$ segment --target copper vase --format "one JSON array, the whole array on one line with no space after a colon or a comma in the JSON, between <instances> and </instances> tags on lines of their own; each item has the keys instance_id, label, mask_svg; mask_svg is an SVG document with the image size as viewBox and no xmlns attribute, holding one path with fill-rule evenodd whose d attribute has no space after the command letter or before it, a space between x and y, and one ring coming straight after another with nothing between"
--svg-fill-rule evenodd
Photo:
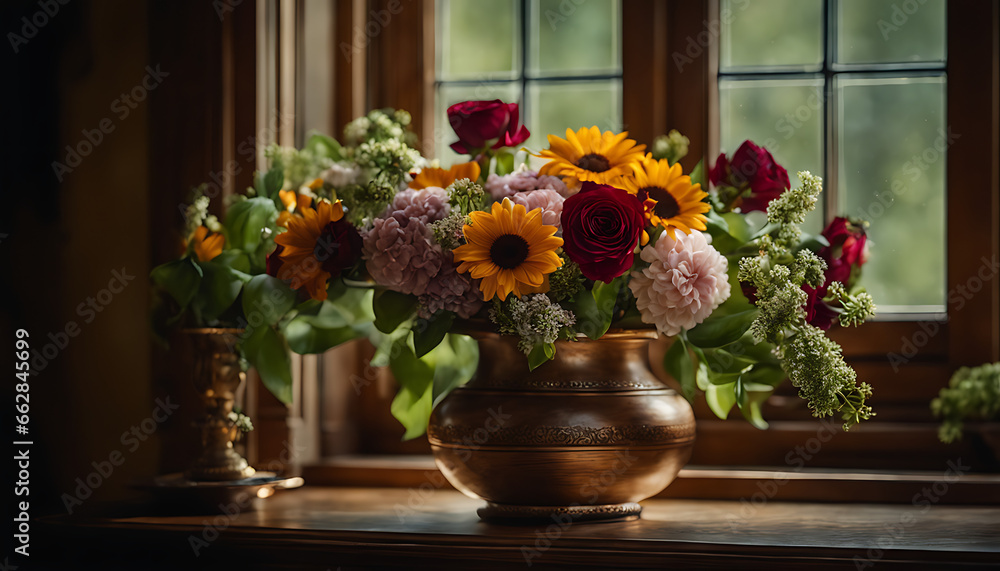
<instances>
[{"instance_id":1,"label":"copper vase","mask_svg":"<svg viewBox=\"0 0 1000 571\"><path fill-rule=\"evenodd\" d=\"M478 513L483 519L576 521L638 518L642 508L638 502L655 495L668 486L691 455L696 425L690 404L653 374L648 363L648 344L658 336L654 330L612 331L599 340L559 341L555 358L531 372L513 337L483 332L472 333L479 343L480 357L477 373L467 385L453 391L434 409L427 432L437 465L452 484L463 493L488 502Z\"/></svg>"},{"instance_id":2,"label":"copper vase","mask_svg":"<svg viewBox=\"0 0 1000 571\"><path fill-rule=\"evenodd\" d=\"M201 328L184 330L184 334L192 340L195 358L193 380L204 407L204 414L200 420L202 452L196 461L185 473L186 479L198 481L219 481L240 480L254 475L255 471L234 448L233 443L238 435L238 429L229 416L233 411L236 391L247 376L241 367L236 347L241 329Z\"/></svg>"}]
</instances>

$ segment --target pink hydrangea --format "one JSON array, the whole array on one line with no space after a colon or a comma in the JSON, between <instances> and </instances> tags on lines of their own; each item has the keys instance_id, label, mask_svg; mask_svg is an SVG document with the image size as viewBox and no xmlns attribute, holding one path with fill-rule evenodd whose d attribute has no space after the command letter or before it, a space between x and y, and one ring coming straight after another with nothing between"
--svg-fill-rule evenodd
<instances>
[{"instance_id":1,"label":"pink hydrangea","mask_svg":"<svg viewBox=\"0 0 1000 571\"><path fill-rule=\"evenodd\" d=\"M425 293L432 278L438 274L444 259L444 253L434 240L432 230L418 217L405 218L403 209L386 218L375 219L372 228L364 235L363 254L368 271L376 283L406 294L421 295Z\"/></svg>"},{"instance_id":2,"label":"pink hydrangea","mask_svg":"<svg viewBox=\"0 0 1000 571\"><path fill-rule=\"evenodd\" d=\"M660 333L671 336L680 332L681 328L690 329L702 322L731 294L727 274L727 259L709 244L702 233L695 231L688 235L678 232L676 241L664 232L655 243L642 249L640 256L642 260L650 264L646 269L633 271L629 286L636 298L636 303L644 323L655 324Z\"/></svg>"},{"instance_id":3,"label":"pink hydrangea","mask_svg":"<svg viewBox=\"0 0 1000 571\"><path fill-rule=\"evenodd\" d=\"M479 312L483 304L482 296L479 290L478 280L474 280L466 273L458 273L452 259L451 252L446 252L444 261L439 273L429 283L424 294L420 296L421 311L419 316L427 318L442 309L456 313L460 318L467 319Z\"/></svg>"},{"instance_id":4,"label":"pink hydrangea","mask_svg":"<svg viewBox=\"0 0 1000 571\"><path fill-rule=\"evenodd\" d=\"M543 224L559 227L564 199L557 191L546 188L542 189L516 193L509 198L515 203L523 205L529 212L536 208L541 208Z\"/></svg>"},{"instance_id":5,"label":"pink hydrangea","mask_svg":"<svg viewBox=\"0 0 1000 571\"><path fill-rule=\"evenodd\" d=\"M383 218L400 215L406 218L418 218L424 225L445 218L450 212L450 207L446 190L438 187L427 187L420 190L408 189L398 192L389 206Z\"/></svg>"},{"instance_id":6,"label":"pink hydrangea","mask_svg":"<svg viewBox=\"0 0 1000 571\"><path fill-rule=\"evenodd\" d=\"M491 196L494 201L501 201L507 197L513 197L516 193L532 191L542 189L549 189L555 191L565 198L573 194L567 187L560 178L548 175L539 175L536 171L524 170L501 176L494 174L489 175L486 182L486 190Z\"/></svg>"}]
</instances>

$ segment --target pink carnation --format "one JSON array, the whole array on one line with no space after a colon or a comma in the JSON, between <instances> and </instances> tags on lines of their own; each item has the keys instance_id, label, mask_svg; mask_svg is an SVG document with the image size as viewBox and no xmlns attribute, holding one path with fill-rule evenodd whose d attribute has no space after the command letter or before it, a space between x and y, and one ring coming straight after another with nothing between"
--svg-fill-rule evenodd
<instances>
[{"instance_id":1,"label":"pink carnation","mask_svg":"<svg viewBox=\"0 0 1000 571\"><path fill-rule=\"evenodd\" d=\"M564 199L557 191L546 188L537 190L517 193L510 197L513 203L523 205L529 212L536 208L541 208L543 224L559 227Z\"/></svg>"},{"instance_id":2,"label":"pink carnation","mask_svg":"<svg viewBox=\"0 0 1000 571\"><path fill-rule=\"evenodd\" d=\"M418 217L405 218L402 211L397 211L391 217L375 219L371 230L364 236L363 255L369 273L378 284L406 294L423 295L431 280L440 270L445 255L439 245L435 244L432 230Z\"/></svg>"},{"instance_id":3,"label":"pink carnation","mask_svg":"<svg viewBox=\"0 0 1000 571\"><path fill-rule=\"evenodd\" d=\"M728 261L707 242L703 234L696 231L688 235L678 232L676 241L664 232L655 243L642 249L640 256L642 260L650 264L646 269L633 271L629 286L636 298L636 303L644 323L655 324L660 333L671 336L680 332L681 328L690 329L702 322L731 294L727 275Z\"/></svg>"},{"instance_id":4,"label":"pink carnation","mask_svg":"<svg viewBox=\"0 0 1000 571\"><path fill-rule=\"evenodd\" d=\"M494 201L501 201L507 197L512 197L519 192L525 192L543 189L549 189L555 191L565 198L572 194L560 178L548 175L539 176L536 171L524 170L501 176L494 174L489 175L486 182L486 191L490 194Z\"/></svg>"},{"instance_id":5,"label":"pink carnation","mask_svg":"<svg viewBox=\"0 0 1000 571\"><path fill-rule=\"evenodd\" d=\"M484 303L478 285L478 280L473 280L469 274L457 272L453 262L451 252L445 252L446 257L438 274L427 286L425 294L420 296L421 309L420 316L427 318L442 309L456 313L460 318L467 319L478 312Z\"/></svg>"},{"instance_id":6,"label":"pink carnation","mask_svg":"<svg viewBox=\"0 0 1000 571\"><path fill-rule=\"evenodd\" d=\"M450 207L446 190L438 187L427 187L420 190L408 189L398 192L382 218L387 218L400 214L406 218L416 218L425 224L439 220L447 216L450 212Z\"/></svg>"}]
</instances>

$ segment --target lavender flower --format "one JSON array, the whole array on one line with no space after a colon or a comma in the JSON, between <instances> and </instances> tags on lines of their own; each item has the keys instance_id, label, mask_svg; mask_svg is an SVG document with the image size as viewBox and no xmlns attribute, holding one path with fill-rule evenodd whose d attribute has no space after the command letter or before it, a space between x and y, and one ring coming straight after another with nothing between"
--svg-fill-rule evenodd
<instances>
[{"instance_id":1,"label":"lavender flower","mask_svg":"<svg viewBox=\"0 0 1000 571\"><path fill-rule=\"evenodd\" d=\"M407 218L401 211L397 211L387 218L378 218L373 221L373 227L364 235L363 254L368 271L378 284L406 294L421 295L425 293L432 278L437 275L445 258L442 249L434 242L432 230L418 217Z\"/></svg>"},{"instance_id":2,"label":"lavender flower","mask_svg":"<svg viewBox=\"0 0 1000 571\"><path fill-rule=\"evenodd\" d=\"M408 189L398 192L389 206L383 218L402 216L404 218L416 218L426 225L444 218L450 213L450 207L446 190L438 187L428 187L420 190Z\"/></svg>"},{"instance_id":3,"label":"lavender flower","mask_svg":"<svg viewBox=\"0 0 1000 571\"><path fill-rule=\"evenodd\" d=\"M492 197L494 201L501 201L506 197L512 197L517 193L545 189L553 190L560 194L563 198L567 198L573 194L559 177L545 175L540 175L535 171L526 169L502 176L490 174L486 182L486 190Z\"/></svg>"}]
</instances>

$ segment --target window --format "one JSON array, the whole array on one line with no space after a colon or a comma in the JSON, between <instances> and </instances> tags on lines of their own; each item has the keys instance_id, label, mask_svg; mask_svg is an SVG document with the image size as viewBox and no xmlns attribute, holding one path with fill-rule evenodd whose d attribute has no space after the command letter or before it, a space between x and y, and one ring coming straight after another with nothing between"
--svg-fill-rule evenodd
<instances>
[{"instance_id":1,"label":"window","mask_svg":"<svg viewBox=\"0 0 1000 571\"><path fill-rule=\"evenodd\" d=\"M461 101L501 99L506 102L520 102L521 119L533 135L525 145L534 149L546 147L546 134L563 135L567 127L575 129L596 125L604 130L621 130L622 121L621 4L620 0L603 0L599 2L574 2L555 0L500 0L488 2L471 2L464 0L437 0L435 7L437 26L436 42L437 70L435 111L438 125L447 128L446 107ZM436 156L447 164L460 159L447 146L454 138L447 136L437 139Z\"/></svg>"},{"instance_id":2,"label":"window","mask_svg":"<svg viewBox=\"0 0 1000 571\"><path fill-rule=\"evenodd\" d=\"M950 140L947 133L945 0L901 4L890 0L763 0L750 3L739 0L723 0L719 13L732 15L730 21L723 17L719 58L720 145L730 153L746 138L768 147L796 185L795 171L810 170L826 179L826 206L816 210L808 225L811 232L819 232L825 220L841 215L869 220L873 254L865 267L865 285L877 301L883 316L898 314L945 314L946 297L945 163Z\"/></svg>"}]
</instances>

